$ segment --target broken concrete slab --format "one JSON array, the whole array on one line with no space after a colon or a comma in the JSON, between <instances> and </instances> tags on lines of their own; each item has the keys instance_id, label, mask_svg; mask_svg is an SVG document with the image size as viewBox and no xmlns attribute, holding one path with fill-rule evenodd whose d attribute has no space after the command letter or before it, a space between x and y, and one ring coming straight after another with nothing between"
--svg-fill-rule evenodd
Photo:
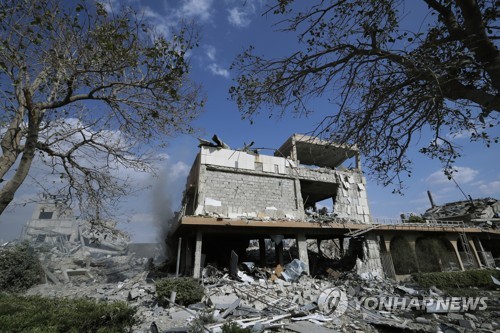
<instances>
[{"instance_id":1,"label":"broken concrete slab","mask_svg":"<svg viewBox=\"0 0 500 333\"><path fill-rule=\"evenodd\" d=\"M242 300L238 298L238 299L233 302L224 312L221 316L223 318L225 318L235 310L239 305L241 301Z\"/></svg>"},{"instance_id":2,"label":"broken concrete slab","mask_svg":"<svg viewBox=\"0 0 500 333\"><path fill-rule=\"evenodd\" d=\"M292 331L299 333L313 333L311 332L318 333L337 333L341 332L339 331L321 326L316 324L305 321L301 321L299 322L295 322L291 324L286 325L286 328Z\"/></svg>"}]
</instances>

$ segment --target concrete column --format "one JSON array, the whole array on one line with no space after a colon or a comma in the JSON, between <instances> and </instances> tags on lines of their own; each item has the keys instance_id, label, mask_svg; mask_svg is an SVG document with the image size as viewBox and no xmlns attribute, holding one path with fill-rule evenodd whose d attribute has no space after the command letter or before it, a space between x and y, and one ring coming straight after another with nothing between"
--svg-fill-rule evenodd
<instances>
[{"instance_id":1,"label":"concrete column","mask_svg":"<svg viewBox=\"0 0 500 333\"><path fill-rule=\"evenodd\" d=\"M294 180L295 199L296 209L300 212L302 212L302 214L300 217L300 218L304 218L304 206L303 199L301 194L301 190L299 178Z\"/></svg>"},{"instance_id":2,"label":"concrete column","mask_svg":"<svg viewBox=\"0 0 500 333\"><path fill-rule=\"evenodd\" d=\"M265 243L265 239L261 238L259 240L259 247L260 265L263 267L265 267L267 263L266 260L266 252Z\"/></svg>"},{"instance_id":3,"label":"concrete column","mask_svg":"<svg viewBox=\"0 0 500 333\"><path fill-rule=\"evenodd\" d=\"M291 156L292 160L296 161L298 165L298 160L296 144L295 138L292 138L292 145Z\"/></svg>"},{"instance_id":4,"label":"concrete column","mask_svg":"<svg viewBox=\"0 0 500 333\"><path fill-rule=\"evenodd\" d=\"M201 276L201 267L202 247L202 235L201 231L198 230L196 236L195 254L194 257L194 266L193 277L196 278L200 278Z\"/></svg>"},{"instance_id":5,"label":"concrete column","mask_svg":"<svg viewBox=\"0 0 500 333\"><path fill-rule=\"evenodd\" d=\"M483 246L482 245L481 241L478 237L474 237L473 240L474 243L476 248L476 251L479 250L478 254L481 254L478 256L482 259L481 264L487 267L491 267L486 256L485 255L485 250Z\"/></svg>"},{"instance_id":6,"label":"concrete column","mask_svg":"<svg viewBox=\"0 0 500 333\"><path fill-rule=\"evenodd\" d=\"M468 240L469 244L469 247L472 251L477 264L477 267L480 268L484 265L481 264L481 261L474 243L472 240Z\"/></svg>"},{"instance_id":7,"label":"concrete column","mask_svg":"<svg viewBox=\"0 0 500 333\"><path fill-rule=\"evenodd\" d=\"M322 240L320 239L316 239L317 246L318 250L318 254L321 256L322 256L321 243ZM297 242L298 244L298 239Z\"/></svg>"},{"instance_id":8,"label":"concrete column","mask_svg":"<svg viewBox=\"0 0 500 333\"><path fill-rule=\"evenodd\" d=\"M456 255L461 270L464 271L465 269L459 253L457 244L457 240L450 240L450 242L452 245Z\"/></svg>"},{"instance_id":9,"label":"concrete column","mask_svg":"<svg viewBox=\"0 0 500 333\"><path fill-rule=\"evenodd\" d=\"M283 247L283 241L279 242L281 243L275 245L275 261L276 265L280 264L278 265L284 266Z\"/></svg>"},{"instance_id":10,"label":"concrete column","mask_svg":"<svg viewBox=\"0 0 500 333\"><path fill-rule=\"evenodd\" d=\"M185 276L192 275L193 259L193 242L192 238L186 238L184 242L183 243L184 261L183 268L182 270Z\"/></svg>"},{"instance_id":11,"label":"concrete column","mask_svg":"<svg viewBox=\"0 0 500 333\"><path fill-rule=\"evenodd\" d=\"M198 186L197 190L194 212L195 210L195 215L204 213L205 192L206 172L206 166L200 163L199 169L198 182L197 186Z\"/></svg>"},{"instance_id":12,"label":"concrete column","mask_svg":"<svg viewBox=\"0 0 500 333\"><path fill-rule=\"evenodd\" d=\"M307 251L307 245L306 238L305 234L301 233L297 234L296 238L299 256L299 259L307 265L306 273L309 274L309 263Z\"/></svg>"}]
</instances>

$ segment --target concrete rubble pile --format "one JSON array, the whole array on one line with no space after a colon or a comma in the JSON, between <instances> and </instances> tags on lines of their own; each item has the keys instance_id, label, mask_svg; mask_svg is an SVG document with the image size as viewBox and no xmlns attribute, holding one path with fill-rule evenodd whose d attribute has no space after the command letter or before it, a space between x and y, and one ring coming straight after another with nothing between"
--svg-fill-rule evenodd
<instances>
[{"instance_id":1,"label":"concrete rubble pile","mask_svg":"<svg viewBox=\"0 0 500 333\"><path fill-rule=\"evenodd\" d=\"M163 321L156 320L156 326L166 332L186 332L196 330L200 332L222 332L222 325L233 323L252 332L336 332L383 332L387 331L416 332L466 332L473 328L486 332L500 329L498 297L495 304L489 302L488 306L495 307L496 311L476 313L450 312L437 313L431 308L422 310L422 302L426 297L439 295L443 296L443 292L434 287L428 290L399 285L394 282L374 279L366 280L351 272L336 272L326 279L316 279L296 271L295 274L286 274L290 269L290 264L284 267L278 266L273 270L267 269L256 269L250 262L242 265L247 272L238 271L236 275L224 274L210 266L203 270L202 279L205 286L205 296L201 303L191 304L187 308L175 305L168 309L159 310L155 308L156 313L166 313L171 320L166 328ZM418 297L420 302L398 311L380 310L365 300L381 297L395 297L409 300Z\"/></svg>"},{"instance_id":2,"label":"concrete rubble pile","mask_svg":"<svg viewBox=\"0 0 500 333\"><path fill-rule=\"evenodd\" d=\"M204 287L204 297L200 303L181 306L173 301L170 308L159 306L155 294L155 280L147 269L133 270L124 275L119 276L115 282L100 278L105 275L97 273L98 268L93 266L91 258L89 271L92 276L72 276L62 285L50 280L29 290L28 293L53 297L86 297L104 301L124 301L137 308L137 317L140 321L132 331L138 333L150 333L152 323L161 332L222 332L222 326L229 323L258 332L318 332L322 333L345 332L467 332L473 329L482 332L493 332L500 329L500 304L497 291L491 291L488 297L488 311L465 312L461 311L439 311L431 307L421 308L426 297L444 296L443 292L436 288L424 289L419 287L376 278L366 279L352 271L342 272L329 269L326 276L312 277L306 274L304 264L297 259L283 266L278 265L273 268L259 268L252 262L243 262L232 272L219 270L211 266L204 267L200 281ZM408 301L409 306L390 311L373 306L373 300L387 297L395 297ZM85 260L73 256L73 264L80 267ZM107 256L100 259L116 260L124 256ZM418 303L410 303L416 299Z\"/></svg>"},{"instance_id":3,"label":"concrete rubble pile","mask_svg":"<svg viewBox=\"0 0 500 333\"><path fill-rule=\"evenodd\" d=\"M500 201L493 198L485 198L483 199L472 199L465 201L452 202L441 205L434 205L432 201L432 207L427 210L422 216L424 219L431 220L445 220L462 221L468 223L487 223L489 224L484 226L496 227L500 220Z\"/></svg>"},{"instance_id":4,"label":"concrete rubble pile","mask_svg":"<svg viewBox=\"0 0 500 333\"><path fill-rule=\"evenodd\" d=\"M35 208L32 218L25 226L23 230L21 241L29 243L39 256L47 280L51 283L58 285L62 283L85 282L93 282L97 281L114 282L130 278L143 271L145 266L148 262L148 258L136 256L134 252L129 249L129 239L127 235L117 229L113 223L107 221L104 227L95 226L86 221L76 219L69 208L53 203L42 203Z\"/></svg>"},{"instance_id":5,"label":"concrete rubble pile","mask_svg":"<svg viewBox=\"0 0 500 333\"><path fill-rule=\"evenodd\" d=\"M78 236L73 240L66 240L61 237L55 243L43 241L30 242L37 252L48 280L52 283L56 284L73 282L73 280L86 281L119 281L143 271L148 259L137 257L133 253L129 253L127 239L122 235L109 232L93 232L89 226L80 226Z\"/></svg>"}]
</instances>

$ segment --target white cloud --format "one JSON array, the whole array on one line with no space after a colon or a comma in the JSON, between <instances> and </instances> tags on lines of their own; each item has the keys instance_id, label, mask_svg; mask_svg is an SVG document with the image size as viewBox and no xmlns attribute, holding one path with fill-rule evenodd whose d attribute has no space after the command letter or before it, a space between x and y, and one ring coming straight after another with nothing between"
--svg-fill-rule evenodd
<instances>
[{"instance_id":1,"label":"white cloud","mask_svg":"<svg viewBox=\"0 0 500 333\"><path fill-rule=\"evenodd\" d=\"M213 0L183 0L181 6L173 13L179 18L183 18L198 19L202 21L208 21L211 17L212 10L211 9Z\"/></svg>"},{"instance_id":2,"label":"white cloud","mask_svg":"<svg viewBox=\"0 0 500 333\"><path fill-rule=\"evenodd\" d=\"M216 57L216 51L215 47L211 45L207 45L206 48L206 54L208 58L212 61L215 61Z\"/></svg>"},{"instance_id":3,"label":"white cloud","mask_svg":"<svg viewBox=\"0 0 500 333\"><path fill-rule=\"evenodd\" d=\"M208 67L213 74L216 75L221 76L225 78L229 78L230 76L229 71L226 69L225 69L214 63L212 65L211 63Z\"/></svg>"},{"instance_id":4,"label":"white cloud","mask_svg":"<svg viewBox=\"0 0 500 333\"><path fill-rule=\"evenodd\" d=\"M500 181L492 181L485 184L481 184L479 187L479 190L486 195L491 196L495 196L500 194Z\"/></svg>"},{"instance_id":5,"label":"white cloud","mask_svg":"<svg viewBox=\"0 0 500 333\"><path fill-rule=\"evenodd\" d=\"M245 0L242 5L236 6L232 8L228 9L228 15L227 19L230 24L239 28L244 28L250 25L251 21L251 16L255 14L259 8L264 5L265 1L261 0ZM228 2L229 5L235 2L233 1Z\"/></svg>"},{"instance_id":6,"label":"white cloud","mask_svg":"<svg viewBox=\"0 0 500 333\"><path fill-rule=\"evenodd\" d=\"M455 171L452 176L455 181L460 184L466 184L472 182L475 178L478 175L479 171L468 167L455 167ZM430 175L424 180L427 182L436 185L449 185L453 184L452 180L449 180L442 170L438 170Z\"/></svg>"},{"instance_id":7,"label":"white cloud","mask_svg":"<svg viewBox=\"0 0 500 333\"><path fill-rule=\"evenodd\" d=\"M240 28L247 27L251 22L251 21L248 17L249 13L245 12L241 8L235 7L236 8L229 9L228 12L229 13L228 18L229 23L237 27L242 27Z\"/></svg>"}]
</instances>

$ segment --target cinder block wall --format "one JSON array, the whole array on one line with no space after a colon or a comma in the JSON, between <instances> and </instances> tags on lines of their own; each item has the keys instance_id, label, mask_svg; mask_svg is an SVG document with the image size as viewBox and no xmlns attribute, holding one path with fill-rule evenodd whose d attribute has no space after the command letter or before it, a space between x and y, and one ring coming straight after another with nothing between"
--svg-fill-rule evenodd
<instances>
[{"instance_id":1,"label":"cinder block wall","mask_svg":"<svg viewBox=\"0 0 500 333\"><path fill-rule=\"evenodd\" d=\"M333 170L324 168L320 169L296 168L296 172L300 179L330 183L339 185L335 199L334 212L340 217L348 218L356 220L362 223L370 223L370 214L366 188L366 179L361 173L357 172Z\"/></svg>"},{"instance_id":2,"label":"cinder block wall","mask_svg":"<svg viewBox=\"0 0 500 333\"><path fill-rule=\"evenodd\" d=\"M297 207L297 195L293 179L283 177L269 176L265 174L249 174L227 170L214 169L207 166L200 178L200 187L203 187L204 199L198 202L204 206L204 211L215 213L230 217L242 216L269 217L283 218L285 217L302 218L302 207Z\"/></svg>"}]
</instances>

